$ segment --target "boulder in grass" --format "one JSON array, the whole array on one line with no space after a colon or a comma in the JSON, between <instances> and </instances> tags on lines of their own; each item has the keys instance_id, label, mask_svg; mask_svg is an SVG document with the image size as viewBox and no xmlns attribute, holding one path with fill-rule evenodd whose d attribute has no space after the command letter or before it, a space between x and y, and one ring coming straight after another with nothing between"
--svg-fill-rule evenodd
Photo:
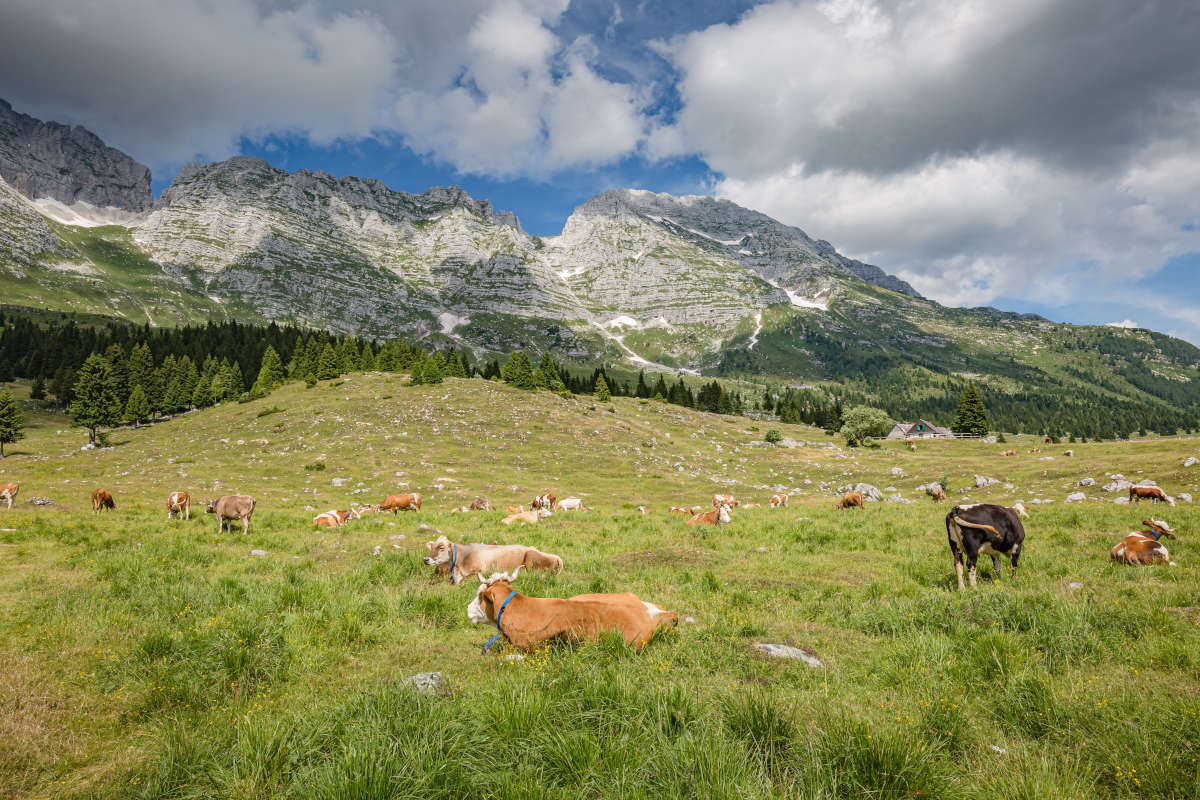
<instances>
[{"instance_id":1,"label":"boulder in grass","mask_svg":"<svg viewBox=\"0 0 1200 800\"><path fill-rule=\"evenodd\" d=\"M426 672L413 675L408 679L408 683L413 686L418 693L429 696L434 696L446 693L444 689L446 681L442 672Z\"/></svg>"},{"instance_id":2,"label":"boulder in grass","mask_svg":"<svg viewBox=\"0 0 1200 800\"><path fill-rule=\"evenodd\" d=\"M783 644L757 643L753 645L755 650L770 657L802 661L811 667L818 668L825 666L824 662L809 648L801 648Z\"/></svg>"},{"instance_id":3,"label":"boulder in grass","mask_svg":"<svg viewBox=\"0 0 1200 800\"><path fill-rule=\"evenodd\" d=\"M1200 463L1200 461L1197 457L1191 456L1186 459L1183 463L1183 467L1190 467Z\"/></svg>"},{"instance_id":4,"label":"boulder in grass","mask_svg":"<svg viewBox=\"0 0 1200 800\"><path fill-rule=\"evenodd\" d=\"M1086 494L1082 492L1075 492L1067 496L1066 502L1071 503L1078 502L1082 502L1086 500Z\"/></svg>"}]
</instances>

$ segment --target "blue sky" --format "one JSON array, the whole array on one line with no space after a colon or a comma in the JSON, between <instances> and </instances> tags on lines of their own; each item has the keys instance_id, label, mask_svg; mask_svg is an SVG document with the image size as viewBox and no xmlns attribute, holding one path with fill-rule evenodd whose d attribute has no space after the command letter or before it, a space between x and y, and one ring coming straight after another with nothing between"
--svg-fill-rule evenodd
<instances>
[{"instance_id":1,"label":"blue sky","mask_svg":"<svg viewBox=\"0 0 1200 800\"><path fill-rule=\"evenodd\" d=\"M379 178L395 189L417 192L451 182L518 215L528 232L556 234L574 206L615 186L721 196L778 218L905 279L929 297L950 305L992 305L1078 323L1132 322L1200 341L1200 6L1164 0L770 0L766 2L621 0L125 0L115 5L79 0L7 0L0 8L0 96L38 118L80 123L153 168L158 192L185 162L256 154L281 167Z\"/></svg>"}]
</instances>

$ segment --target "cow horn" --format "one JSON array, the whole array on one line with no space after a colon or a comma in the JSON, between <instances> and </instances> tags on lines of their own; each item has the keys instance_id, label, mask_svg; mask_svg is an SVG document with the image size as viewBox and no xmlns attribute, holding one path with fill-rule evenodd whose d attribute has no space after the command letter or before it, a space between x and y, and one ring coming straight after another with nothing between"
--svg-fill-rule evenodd
<instances>
[{"instance_id":1,"label":"cow horn","mask_svg":"<svg viewBox=\"0 0 1200 800\"><path fill-rule=\"evenodd\" d=\"M524 565L522 564L516 567L508 578L510 583L515 580L519 571Z\"/></svg>"}]
</instances>

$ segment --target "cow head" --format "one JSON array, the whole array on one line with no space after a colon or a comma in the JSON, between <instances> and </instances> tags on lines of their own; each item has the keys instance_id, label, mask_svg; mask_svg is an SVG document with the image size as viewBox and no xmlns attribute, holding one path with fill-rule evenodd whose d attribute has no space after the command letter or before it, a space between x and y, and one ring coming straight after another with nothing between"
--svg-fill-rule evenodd
<instances>
[{"instance_id":1,"label":"cow head","mask_svg":"<svg viewBox=\"0 0 1200 800\"><path fill-rule=\"evenodd\" d=\"M479 579L481 584L474 599L468 606L467 613L469 621L473 624L493 623L497 612L504 600L512 590L511 585L523 565L519 565L510 573L495 573L486 579L481 573Z\"/></svg>"},{"instance_id":2,"label":"cow head","mask_svg":"<svg viewBox=\"0 0 1200 800\"><path fill-rule=\"evenodd\" d=\"M1144 520L1143 524L1149 527L1153 532L1157 534L1156 538L1167 537L1165 538L1176 539L1174 533L1175 529L1171 528L1165 521L1154 519Z\"/></svg>"},{"instance_id":3,"label":"cow head","mask_svg":"<svg viewBox=\"0 0 1200 800\"><path fill-rule=\"evenodd\" d=\"M206 513L216 513L216 509L217 499L210 499L206 501Z\"/></svg>"},{"instance_id":4,"label":"cow head","mask_svg":"<svg viewBox=\"0 0 1200 800\"><path fill-rule=\"evenodd\" d=\"M717 520L719 524L722 524L731 522L731 505L727 503L722 503L719 509Z\"/></svg>"},{"instance_id":5,"label":"cow head","mask_svg":"<svg viewBox=\"0 0 1200 800\"><path fill-rule=\"evenodd\" d=\"M552 515L552 511L548 508L544 507L537 510L537 515L539 519L543 519L547 518Z\"/></svg>"},{"instance_id":6,"label":"cow head","mask_svg":"<svg viewBox=\"0 0 1200 800\"><path fill-rule=\"evenodd\" d=\"M426 565L431 566L436 566L450 563L452 559L452 546L449 540L444 535L439 537L434 541L426 542L427 554L423 560Z\"/></svg>"}]
</instances>

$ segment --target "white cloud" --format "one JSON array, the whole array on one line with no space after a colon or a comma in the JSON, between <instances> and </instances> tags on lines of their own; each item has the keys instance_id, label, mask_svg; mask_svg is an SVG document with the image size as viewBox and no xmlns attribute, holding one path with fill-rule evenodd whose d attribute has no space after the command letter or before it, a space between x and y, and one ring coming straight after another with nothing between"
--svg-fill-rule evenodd
<instances>
[{"instance_id":1,"label":"white cloud","mask_svg":"<svg viewBox=\"0 0 1200 800\"><path fill-rule=\"evenodd\" d=\"M1110 327L1128 329L1134 329L1142 327L1135 322L1127 319L1123 321L1106 323L1106 326Z\"/></svg>"}]
</instances>

